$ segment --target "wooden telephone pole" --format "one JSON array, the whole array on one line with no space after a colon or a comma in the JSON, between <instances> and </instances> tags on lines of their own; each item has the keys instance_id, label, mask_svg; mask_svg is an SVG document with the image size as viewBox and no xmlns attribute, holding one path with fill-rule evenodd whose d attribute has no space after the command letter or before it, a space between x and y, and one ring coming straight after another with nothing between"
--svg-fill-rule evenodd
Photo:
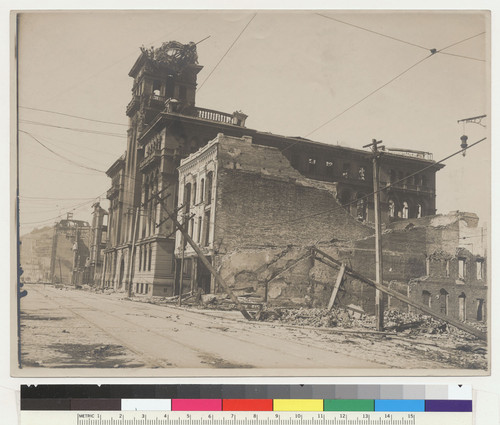
<instances>
[{"instance_id":1,"label":"wooden telephone pole","mask_svg":"<svg viewBox=\"0 0 500 425\"><path fill-rule=\"evenodd\" d=\"M382 141L378 141L374 138L370 144L364 146L362 148L371 147L373 155L372 164L373 162L373 181L374 203L375 238L375 254L376 276L375 283L382 285L383 283L383 262L382 255L381 232L381 217L379 193L379 182L380 178L379 173L379 160L381 153L378 149L378 145L382 143ZM377 331L383 331L384 327L384 306L383 293L378 289L376 289L375 296L376 328Z\"/></svg>"}]
</instances>

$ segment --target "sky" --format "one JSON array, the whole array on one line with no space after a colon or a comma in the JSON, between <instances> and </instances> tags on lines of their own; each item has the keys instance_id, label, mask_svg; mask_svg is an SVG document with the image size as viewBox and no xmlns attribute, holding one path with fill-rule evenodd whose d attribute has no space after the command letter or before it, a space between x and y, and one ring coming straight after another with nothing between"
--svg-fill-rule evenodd
<instances>
[{"instance_id":1,"label":"sky","mask_svg":"<svg viewBox=\"0 0 500 425\"><path fill-rule=\"evenodd\" d=\"M198 45L199 64L204 67L198 75L197 106L229 112L241 110L249 116L246 127L291 136L302 136L317 141L360 149L374 138L383 141L385 146L432 152L436 161L460 150L460 135L468 134L470 144L487 136L485 141L470 149L465 156L458 155L447 161L437 177L437 213L459 210L478 213L482 223L488 221L490 212L490 156L489 18L486 12L386 12L329 11L284 12L245 11L65 12L25 13L21 15L19 30L19 81L21 234L53 223L72 210L75 218L91 221L90 206L98 199L106 207L105 193L111 184L104 172L126 148L127 118L124 111L131 97L132 79L127 75L139 54L141 45L159 47L164 41L197 42L209 37ZM459 119L488 114L481 124L457 124ZM106 122L83 120L67 114ZM445 49L432 55L429 49Z\"/></svg>"}]
</instances>

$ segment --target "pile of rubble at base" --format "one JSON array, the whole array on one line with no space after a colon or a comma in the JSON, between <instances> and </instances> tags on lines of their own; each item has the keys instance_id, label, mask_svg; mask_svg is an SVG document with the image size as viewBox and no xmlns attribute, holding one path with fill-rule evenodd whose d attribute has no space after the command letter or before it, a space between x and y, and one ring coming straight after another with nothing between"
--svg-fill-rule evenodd
<instances>
[{"instance_id":1,"label":"pile of rubble at base","mask_svg":"<svg viewBox=\"0 0 500 425\"><path fill-rule=\"evenodd\" d=\"M284 308L265 308L260 311L256 318L262 321L276 321L292 325L320 327L375 330L375 316L361 313L359 309L335 307L331 310L314 308L300 308L296 309ZM442 321L419 313L411 313L389 310L384 312L384 323L385 331L407 334L428 334L432 335L441 334L450 334L466 338L474 338L473 336ZM486 324L476 322L468 324L486 332Z\"/></svg>"}]
</instances>

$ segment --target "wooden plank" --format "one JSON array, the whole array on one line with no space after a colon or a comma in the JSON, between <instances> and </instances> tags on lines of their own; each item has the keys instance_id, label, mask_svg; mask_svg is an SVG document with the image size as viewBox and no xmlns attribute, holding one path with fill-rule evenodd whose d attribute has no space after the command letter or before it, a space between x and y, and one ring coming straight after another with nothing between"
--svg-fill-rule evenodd
<instances>
[{"instance_id":1,"label":"wooden plank","mask_svg":"<svg viewBox=\"0 0 500 425\"><path fill-rule=\"evenodd\" d=\"M346 266L345 267L345 272L352 277L365 283L403 302L424 312L431 316L441 320L455 327L471 334L482 340L487 341L487 334L481 331L440 313L433 311L429 307L417 302L398 292L374 281L358 273ZM323 263L327 265L327 260L331 262L330 267L337 268L341 267L342 263L319 249L314 248L315 252L323 257Z\"/></svg>"},{"instance_id":2,"label":"wooden plank","mask_svg":"<svg viewBox=\"0 0 500 425\"><path fill-rule=\"evenodd\" d=\"M333 306L339 289L342 282L344 278L345 270L345 265L343 262L342 264L339 271L337 275L337 277L327 308L327 310L331 310Z\"/></svg>"}]
</instances>

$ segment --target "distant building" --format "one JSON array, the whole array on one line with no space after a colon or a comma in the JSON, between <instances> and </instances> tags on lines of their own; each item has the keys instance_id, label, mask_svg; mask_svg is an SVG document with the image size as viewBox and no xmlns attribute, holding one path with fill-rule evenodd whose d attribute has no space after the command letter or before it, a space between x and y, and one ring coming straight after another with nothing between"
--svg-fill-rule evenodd
<instances>
[{"instance_id":1,"label":"distant building","mask_svg":"<svg viewBox=\"0 0 500 425\"><path fill-rule=\"evenodd\" d=\"M117 160L106 172L113 182L108 194L111 205L109 212L109 241L105 253L103 286L124 291L134 282L133 290L139 293L153 295L172 295L179 275L174 254L175 232L173 224L167 219L156 193L164 200L164 206L171 211L176 207L179 184L177 169L181 160L205 146L219 134L239 138L244 146L249 144L274 148L291 167L299 180L304 177L322 183L333 191L338 203L359 222L369 223L373 221L373 202L367 195L373 191L371 152L325 144L298 137L287 137L246 128L246 115L239 111L227 113L195 106L197 75L202 68L197 61L196 47L193 42L186 45L170 41L157 49L143 50L129 73L133 79L132 98L126 109L130 124L125 155ZM383 155L381 166L381 183L385 188L381 198L383 222L388 222L435 214L435 173L443 166L433 161L430 154L416 151L388 150ZM303 200L298 197L290 208L303 208ZM196 190L200 190L201 179ZM279 219L279 211L274 214Z\"/></svg>"},{"instance_id":2,"label":"distant building","mask_svg":"<svg viewBox=\"0 0 500 425\"><path fill-rule=\"evenodd\" d=\"M67 285L89 283L89 270L88 265L90 253L90 227L88 222L73 219L69 212L67 218L60 221L53 226L34 230L28 234L21 237L21 266L23 270L22 278L26 281L37 282L43 282L62 283Z\"/></svg>"},{"instance_id":3,"label":"distant building","mask_svg":"<svg viewBox=\"0 0 500 425\"><path fill-rule=\"evenodd\" d=\"M100 285L102 276L104 257L104 250L107 245L107 232L108 212L101 207L99 202L92 205L93 210L92 213L92 220L90 232L90 251L88 265L89 283L96 285Z\"/></svg>"}]
</instances>

